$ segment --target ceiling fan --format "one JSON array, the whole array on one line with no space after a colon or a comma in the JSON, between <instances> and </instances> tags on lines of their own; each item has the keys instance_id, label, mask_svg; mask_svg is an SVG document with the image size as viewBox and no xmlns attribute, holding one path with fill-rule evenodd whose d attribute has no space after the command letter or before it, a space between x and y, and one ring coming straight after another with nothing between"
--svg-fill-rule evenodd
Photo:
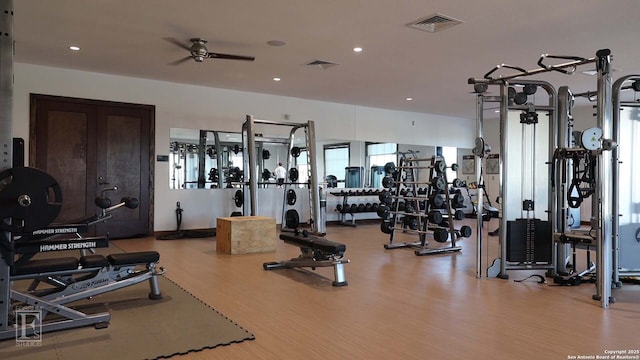
<instances>
[{"instance_id":1,"label":"ceiling fan","mask_svg":"<svg viewBox=\"0 0 640 360\"><path fill-rule=\"evenodd\" d=\"M207 40L200 38L194 38L190 39L192 45L188 46L173 38L163 38L166 40L190 52L190 55L186 57L170 63L172 65L177 65L191 59L195 60L197 62L203 62L206 58L251 61L255 61L255 57L220 53L209 52L206 46Z\"/></svg>"}]
</instances>

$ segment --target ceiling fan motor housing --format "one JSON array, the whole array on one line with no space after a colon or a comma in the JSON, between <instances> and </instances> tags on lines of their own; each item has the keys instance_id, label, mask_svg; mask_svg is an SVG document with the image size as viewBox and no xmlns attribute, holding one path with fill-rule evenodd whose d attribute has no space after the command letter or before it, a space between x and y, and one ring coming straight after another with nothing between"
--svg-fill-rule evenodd
<instances>
[{"instance_id":1,"label":"ceiling fan motor housing","mask_svg":"<svg viewBox=\"0 0 640 360\"><path fill-rule=\"evenodd\" d=\"M204 44L206 43L206 40L201 39L197 38L195 38L190 40L194 43L193 44L190 49L191 54L193 58L196 62L203 62L204 60L208 55L208 50Z\"/></svg>"}]
</instances>

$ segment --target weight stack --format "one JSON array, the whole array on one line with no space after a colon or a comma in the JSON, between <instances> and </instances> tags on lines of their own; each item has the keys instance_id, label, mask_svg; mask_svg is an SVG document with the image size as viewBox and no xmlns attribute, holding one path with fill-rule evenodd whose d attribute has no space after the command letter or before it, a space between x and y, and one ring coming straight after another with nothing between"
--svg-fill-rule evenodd
<instances>
[{"instance_id":1,"label":"weight stack","mask_svg":"<svg viewBox=\"0 0 640 360\"><path fill-rule=\"evenodd\" d=\"M506 245L507 257L507 262L528 263L550 263L552 259L552 249L553 243L551 225L549 221L543 221L539 219L517 219L513 221L507 221Z\"/></svg>"}]
</instances>

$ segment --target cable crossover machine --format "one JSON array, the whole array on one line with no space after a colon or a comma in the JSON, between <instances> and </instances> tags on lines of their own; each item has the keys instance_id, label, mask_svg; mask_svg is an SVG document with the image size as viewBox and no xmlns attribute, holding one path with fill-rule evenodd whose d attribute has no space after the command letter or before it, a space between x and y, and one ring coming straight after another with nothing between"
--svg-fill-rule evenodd
<instances>
[{"instance_id":1,"label":"cable crossover machine","mask_svg":"<svg viewBox=\"0 0 640 360\"><path fill-rule=\"evenodd\" d=\"M482 159L487 155L487 147L483 135L485 103L499 103L500 119L499 196L502 200L502 217L500 223L500 256L487 268L486 276L508 278L508 270L546 270L546 275L559 282L567 280L562 277L567 257L567 246L584 246L597 252L597 262L593 265L588 258L587 269L580 275L595 272L597 291L593 297L605 309L614 299L611 295L613 268L612 260L614 251L614 192L617 188L612 155L616 151L616 139L613 134L612 117L611 50L597 50L595 57L588 58L543 54L538 61L538 68L531 70L504 64L496 66L481 78L468 79L476 94L476 145L473 152L476 157L476 175L479 182L482 172ZM574 133L572 110L574 97L566 86L557 91L549 82L524 79L530 76L550 72L572 75L579 66L595 64L597 75L597 127ZM590 230L572 229L571 209L576 208L587 198L591 199L592 209ZM477 223L477 278L483 277L483 222L479 215ZM499 88L499 96L490 96L487 92L490 85ZM516 70L511 74L497 76L493 74L502 69ZM567 62L551 65L546 63L550 59ZM478 193L478 208L482 206L482 194ZM541 88L544 94L537 94Z\"/></svg>"}]
</instances>

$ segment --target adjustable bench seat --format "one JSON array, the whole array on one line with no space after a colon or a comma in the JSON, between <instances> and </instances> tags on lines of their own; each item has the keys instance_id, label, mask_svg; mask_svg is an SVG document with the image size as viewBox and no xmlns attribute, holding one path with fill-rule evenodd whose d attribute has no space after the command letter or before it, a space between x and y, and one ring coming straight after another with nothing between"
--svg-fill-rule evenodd
<instances>
[{"instance_id":1,"label":"adjustable bench seat","mask_svg":"<svg viewBox=\"0 0 640 360\"><path fill-rule=\"evenodd\" d=\"M302 235L280 234L280 239L285 241L285 243L298 246L302 248L306 248L314 250L319 250L325 253L340 256L342 256L346 250L346 245L344 244L332 241L319 237L307 235L307 236Z\"/></svg>"},{"instance_id":2,"label":"adjustable bench seat","mask_svg":"<svg viewBox=\"0 0 640 360\"><path fill-rule=\"evenodd\" d=\"M77 269L79 263L77 258L73 257L61 257L63 258L44 259L32 260L25 262L16 264L12 269L12 275L22 275L65 271Z\"/></svg>"},{"instance_id":3,"label":"adjustable bench seat","mask_svg":"<svg viewBox=\"0 0 640 360\"><path fill-rule=\"evenodd\" d=\"M158 252L154 251L147 251L143 252L126 253L118 254L111 254L107 256L108 261L113 265L125 265L142 264L155 263L159 261L160 256Z\"/></svg>"},{"instance_id":4,"label":"adjustable bench seat","mask_svg":"<svg viewBox=\"0 0 640 360\"><path fill-rule=\"evenodd\" d=\"M340 243L309 234L305 230L301 233L296 231L294 234L286 233L281 233L279 238L288 244L294 245L299 247L301 251L301 255L299 257L284 261L263 263L264 270L271 270L285 268L296 268L309 267L314 270L318 267L328 267L330 266L334 268L334 277L333 286L345 286L349 283L347 283L344 271L344 264L349 263L349 260L343 258L346 248L345 244Z\"/></svg>"},{"instance_id":5,"label":"adjustable bench seat","mask_svg":"<svg viewBox=\"0 0 640 360\"><path fill-rule=\"evenodd\" d=\"M79 262L82 267L85 268L90 268L105 267L109 265L109 262L104 256L100 255L87 255L81 257Z\"/></svg>"}]
</instances>

